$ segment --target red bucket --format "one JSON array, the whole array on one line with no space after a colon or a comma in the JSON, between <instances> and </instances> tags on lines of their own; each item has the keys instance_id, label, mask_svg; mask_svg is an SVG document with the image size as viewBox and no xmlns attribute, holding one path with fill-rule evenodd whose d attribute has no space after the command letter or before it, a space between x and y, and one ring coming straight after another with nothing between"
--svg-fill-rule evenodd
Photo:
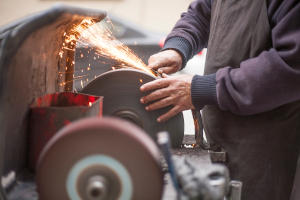
<instances>
[{"instance_id":1,"label":"red bucket","mask_svg":"<svg viewBox=\"0 0 300 200\"><path fill-rule=\"evenodd\" d=\"M83 118L97 116L102 117L103 97L98 96L94 96L69 92L58 93L48 94L44 96L38 98L31 104L30 109L29 134L29 168L34 170L41 151L49 140L54 136L56 132L64 126L67 125L73 121Z\"/></svg>"}]
</instances>

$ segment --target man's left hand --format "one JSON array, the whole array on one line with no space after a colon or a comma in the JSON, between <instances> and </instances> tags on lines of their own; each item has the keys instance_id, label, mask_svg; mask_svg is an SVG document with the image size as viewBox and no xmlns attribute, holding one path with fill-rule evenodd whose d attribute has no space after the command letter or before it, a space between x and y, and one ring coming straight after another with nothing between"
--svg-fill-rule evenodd
<instances>
[{"instance_id":1,"label":"man's left hand","mask_svg":"<svg viewBox=\"0 0 300 200\"><path fill-rule=\"evenodd\" d=\"M144 108L148 111L150 111L158 109L169 106L174 106L166 113L165 113L158 118L157 117L157 121L160 122L166 121L180 112L184 110L194 109L191 98L191 84L193 76L191 75L187 75L173 76L173 77L163 74L163 78L152 81L141 86L140 89L142 92L153 91L149 95L142 97L140 100L141 103L146 104L151 103Z\"/></svg>"}]
</instances>

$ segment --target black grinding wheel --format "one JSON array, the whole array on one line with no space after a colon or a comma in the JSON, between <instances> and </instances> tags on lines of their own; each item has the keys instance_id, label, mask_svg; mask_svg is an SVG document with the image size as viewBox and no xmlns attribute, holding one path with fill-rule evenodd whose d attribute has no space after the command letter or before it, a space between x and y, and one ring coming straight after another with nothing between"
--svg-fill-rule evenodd
<instances>
[{"instance_id":1,"label":"black grinding wheel","mask_svg":"<svg viewBox=\"0 0 300 200\"><path fill-rule=\"evenodd\" d=\"M156 134L160 131L167 131L170 133L171 143L173 147L179 147L182 143L184 132L184 122L182 113L180 113L166 122L158 123L156 120L159 116L166 112L171 107L148 112L145 109L145 105L140 103L140 98L145 95L139 89L142 84L152 81L156 79L154 76L142 71L130 69L120 69L118 70L113 70L102 74L86 86L81 92L83 93L100 96L104 96L103 112L104 116L113 116L122 118L132 122L144 129L155 141L156 139Z\"/></svg>"}]
</instances>

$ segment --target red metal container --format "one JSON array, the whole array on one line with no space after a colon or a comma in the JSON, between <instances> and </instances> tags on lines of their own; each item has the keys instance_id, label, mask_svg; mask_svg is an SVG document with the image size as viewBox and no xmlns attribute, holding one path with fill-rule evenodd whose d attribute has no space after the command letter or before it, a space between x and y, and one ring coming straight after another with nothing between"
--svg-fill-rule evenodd
<instances>
[{"instance_id":1,"label":"red metal container","mask_svg":"<svg viewBox=\"0 0 300 200\"><path fill-rule=\"evenodd\" d=\"M59 129L75 120L87 117L97 116L102 117L103 97L80 94L69 92L58 93L48 94L44 96L37 98L33 103L30 108L29 133L29 168L34 170L41 151L46 144L55 134Z\"/></svg>"}]
</instances>

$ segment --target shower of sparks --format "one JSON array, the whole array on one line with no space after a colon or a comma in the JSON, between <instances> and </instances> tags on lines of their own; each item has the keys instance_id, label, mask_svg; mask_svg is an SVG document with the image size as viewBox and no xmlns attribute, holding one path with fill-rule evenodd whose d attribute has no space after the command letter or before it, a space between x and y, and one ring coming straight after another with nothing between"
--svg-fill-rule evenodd
<instances>
[{"instance_id":1,"label":"shower of sparks","mask_svg":"<svg viewBox=\"0 0 300 200\"><path fill-rule=\"evenodd\" d=\"M91 47L95 49L97 56L93 56L95 61L100 56L107 58L112 59L117 63L112 69L121 68L133 68L141 70L149 73L155 76L155 75L149 67L130 49L125 45L116 39L113 35L111 29L112 25L110 21L106 20L96 24L92 19L87 18L83 20L79 25L74 26L68 34L64 34L65 40L63 44L62 50L59 52L59 56L62 57L64 50L68 50L75 51L76 43L81 45L84 47ZM83 57L84 55L80 53L80 57ZM90 66L86 69L90 71ZM74 61L72 64L74 65Z\"/></svg>"}]
</instances>

